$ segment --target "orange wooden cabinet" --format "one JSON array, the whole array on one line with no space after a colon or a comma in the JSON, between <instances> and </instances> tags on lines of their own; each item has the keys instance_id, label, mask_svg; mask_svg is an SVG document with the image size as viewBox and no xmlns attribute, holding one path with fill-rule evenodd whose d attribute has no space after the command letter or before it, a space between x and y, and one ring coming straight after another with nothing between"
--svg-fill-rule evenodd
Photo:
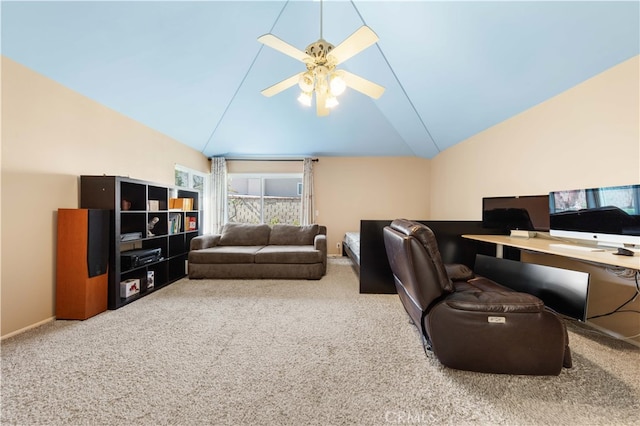
<instances>
[{"instance_id":1,"label":"orange wooden cabinet","mask_svg":"<svg viewBox=\"0 0 640 426\"><path fill-rule=\"evenodd\" d=\"M59 209L57 224L56 294L56 319L73 319L84 320L107 310L109 234L110 219L109 210L85 209Z\"/></svg>"}]
</instances>

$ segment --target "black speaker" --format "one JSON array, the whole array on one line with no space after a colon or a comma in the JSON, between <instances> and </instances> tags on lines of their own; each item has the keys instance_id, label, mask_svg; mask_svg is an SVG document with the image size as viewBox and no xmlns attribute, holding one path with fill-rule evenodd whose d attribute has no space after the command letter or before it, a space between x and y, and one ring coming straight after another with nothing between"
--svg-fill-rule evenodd
<instances>
[{"instance_id":1,"label":"black speaker","mask_svg":"<svg viewBox=\"0 0 640 426\"><path fill-rule=\"evenodd\" d=\"M101 275L107 272L109 253L110 219L110 210L88 209L88 216L87 261L88 274L90 278Z\"/></svg>"}]
</instances>

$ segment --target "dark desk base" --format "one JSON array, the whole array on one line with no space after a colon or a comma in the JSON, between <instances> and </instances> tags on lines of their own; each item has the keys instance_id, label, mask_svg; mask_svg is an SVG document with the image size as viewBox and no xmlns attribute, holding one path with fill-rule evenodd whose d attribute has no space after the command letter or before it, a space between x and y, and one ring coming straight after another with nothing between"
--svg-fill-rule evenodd
<instances>
[{"instance_id":1,"label":"dark desk base","mask_svg":"<svg viewBox=\"0 0 640 426\"><path fill-rule=\"evenodd\" d=\"M389 265L383 238L383 229L390 224L393 220L362 220L360 228L360 293L381 294L395 294L396 290L392 272ZM462 263L473 269L475 264L476 254L495 256L496 248L494 244L479 242L461 238L463 234L478 234L500 235L501 231L482 228L482 221L418 221L431 228L437 239L442 258L445 263ZM506 251L504 256L519 261L519 250Z\"/></svg>"}]
</instances>

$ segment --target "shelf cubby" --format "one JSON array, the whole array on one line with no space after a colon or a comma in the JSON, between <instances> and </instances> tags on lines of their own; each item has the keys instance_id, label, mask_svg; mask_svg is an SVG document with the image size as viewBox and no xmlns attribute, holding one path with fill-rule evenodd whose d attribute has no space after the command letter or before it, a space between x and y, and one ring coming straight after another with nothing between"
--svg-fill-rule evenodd
<instances>
[{"instance_id":1,"label":"shelf cubby","mask_svg":"<svg viewBox=\"0 0 640 426\"><path fill-rule=\"evenodd\" d=\"M185 247L185 234L177 234L169 236L169 257L171 258L179 255L183 253L189 251Z\"/></svg>"},{"instance_id":2,"label":"shelf cubby","mask_svg":"<svg viewBox=\"0 0 640 426\"><path fill-rule=\"evenodd\" d=\"M149 237L160 236L168 234L168 225L167 212L153 211L151 212L147 212L146 222L147 226L146 236ZM151 225L155 218L159 220L154 223L152 228L148 229ZM149 232L152 234L151 236Z\"/></svg>"},{"instance_id":3,"label":"shelf cubby","mask_svg":"<svg viewBox=\"0 0 640 426\"><path fill-rule=\"evenodd\" d=\"M182 254L182 255L168 259L169 269L169 281L172 282L186 275L187 272L186 269L187 254Z\"/></svg>"},{"instance_id":4,"label":"shelf cubby","mask_svg":"<svg viewBox=\"0 0 640 426\"><path fill-rule=\"evenodd\" d=\"M145 211L147 210L146 186L141 184L130 182L122 182L120 189L121 196L120 203L120 207L122 211Z\"/></svg>"},{"instance_id":5,"label":"shelf cubby","mask_svg":"<svg viewBox=\"0 0 640 426\"><path fill-rule=\"evenodd\" d=\"M147 199L149 204L147 208L149 212L160 211L164 211L168 210L168 189L165 187L161 187L150 185L148 187L148 195ZM157 201L157 208L153 207L154 201Z\"/></svg>"},{"instance_id":6,"label":"shelf cubby","mask_svg":"<svg viewBox=\"0 0 640 426\"><path fill-rule=\"evenodd\" d=\"M199 215L197 211L190 211L185 213L185 223L184 230L187 232L197 231L200 227L199 222Z\"/></svg>"}]
</instances>

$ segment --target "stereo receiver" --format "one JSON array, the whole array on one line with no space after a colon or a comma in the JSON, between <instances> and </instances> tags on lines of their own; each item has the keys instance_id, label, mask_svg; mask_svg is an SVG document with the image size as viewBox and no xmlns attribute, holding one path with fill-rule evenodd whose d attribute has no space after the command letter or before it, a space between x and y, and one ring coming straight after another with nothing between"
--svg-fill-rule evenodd
<instances>
[{"instance_id":1,"label":"stereo receiver","mask_svg":"<svg viewBox=\"0 0 640 426\"><path fill-rule=\"evenodd\" d=\"M161 250L160 248L156 248L152 249L144 249L132 250L126 251L121 253L121 270L125 270L134 268L158 261L162 259Z\"/></svg>"}]
</instances>

